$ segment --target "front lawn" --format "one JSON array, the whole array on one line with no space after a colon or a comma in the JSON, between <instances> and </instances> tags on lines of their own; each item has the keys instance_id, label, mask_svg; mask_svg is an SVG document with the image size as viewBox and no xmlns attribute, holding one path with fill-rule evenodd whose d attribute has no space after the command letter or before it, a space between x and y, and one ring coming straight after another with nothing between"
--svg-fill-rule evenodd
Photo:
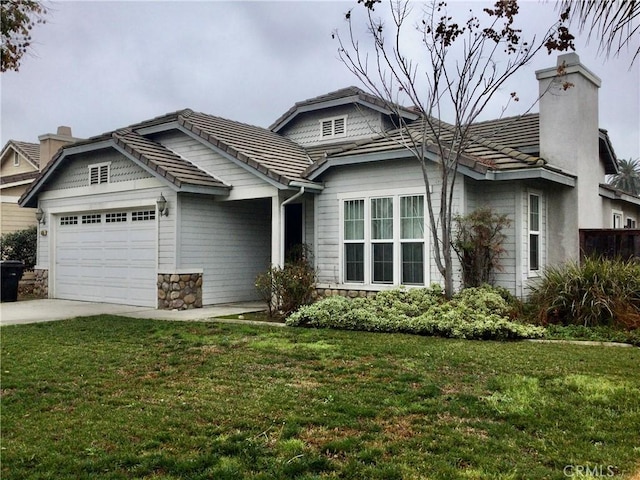
<instances>
[{"instance_id":1,"label":"front lawn","mask_svg":"<svg viewBox=\"0 0 640 480\"><path fill-rule=\"evenodd\" d=\"M562 479L588 471L629 479L640 470L640 349L518 342L506 343L442 339L407 335L201 323L166 322L103 316L40 324L2 327L1 476L4 480L66 478L224 479L333 478L356 479L486 479Z\"/></svg>"}]
</instances>

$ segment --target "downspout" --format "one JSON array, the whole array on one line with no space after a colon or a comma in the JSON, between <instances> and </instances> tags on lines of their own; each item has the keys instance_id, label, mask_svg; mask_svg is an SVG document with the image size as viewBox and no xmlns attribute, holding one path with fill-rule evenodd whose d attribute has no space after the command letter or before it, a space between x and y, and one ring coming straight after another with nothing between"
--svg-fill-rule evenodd
<instances>
[{"instance_id":1,"label":"downspout","mask_svg":"<svg viewBox=\"0 0 640 480\"><path fill-rule=\"evenodd\" d=\"M281 234L280 237L279 260L278 265L283 267L284 261L284 253L285 245L284 247L285 231L285 206L302 196L305 192L305 186L301 186L300 191L295 194L281 203L280 222L281 223L280 230Z\"/></svg>"}]
</instances>

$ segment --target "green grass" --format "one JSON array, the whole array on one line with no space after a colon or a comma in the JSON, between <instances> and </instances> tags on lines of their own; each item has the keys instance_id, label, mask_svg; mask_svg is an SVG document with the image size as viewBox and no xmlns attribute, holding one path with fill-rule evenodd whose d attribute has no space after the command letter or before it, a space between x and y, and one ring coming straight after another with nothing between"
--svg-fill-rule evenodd
<instances>
[{"instance_id":1,"label":"green grass","mask_svg":"<svg viewBox=\"0 0 640 480\"><path fill-rule=\"evenodd\" d=\"M103 316L40 324L2 327L1 478L8 479L289 479L339 478L348 479L538 479L563 479L565 465L612 467L618 478L629 478L640 470L640 349L555 344L479 342L399 335L206 323L165 322Z\"/></svg>"}]
</instances>

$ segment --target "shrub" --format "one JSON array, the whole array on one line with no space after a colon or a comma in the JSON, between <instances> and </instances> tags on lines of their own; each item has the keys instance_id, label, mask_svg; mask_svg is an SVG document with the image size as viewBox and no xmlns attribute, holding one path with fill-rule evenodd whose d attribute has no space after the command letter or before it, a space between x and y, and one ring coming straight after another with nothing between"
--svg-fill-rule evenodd
<instances>
[{"instance_id":1,"label":"shrub","mask_svg":"<svg viewBox=\"0 0 640 480\"><path fill-rule=\"evenodd\" d=\"M290 314L302 306L311 303L315 292L316 274L306 257L302 256L296 260L286 263L283 267L273 266L256 277L255 285L262 298L268 305L269 316L282 318Z\"/></svg>"},{"instance_id":2,"label":"shrub","mask_svg":"<svg viewBox=\"0 0 640 480\"><path fill-rule=\"evenodd\" d=\"M32 270L36 263L37 239L37 228L34 226L29 228L0 235L0 256L2 260L19 260L23 262L26 270Z\"/></svg>"},{"instance_id":3,"label":"shrub","mask_svg":"<svg viewBox=\"0 0 640 480\"><path fill-rule=\"evenodd\" d=\"M486 284L493 284L495 272L503 270L499 261L505 250L502 245L506 237L502 229L509 227L511 222L506 215L501 215L488 208L480 208L465 216L459 216L454 217L455 227L455 232L452 245L460 261L462 272L462 282L464 287L476 287Z\"/></svg>"},{"instance_id":4,"label":"shrub","mask_svg":"<svg viewBox=\"0 0 640 480\"><path fill-rule=\"evenodd\" d=\"M541 278L532 288L530 303L535 306L538 320L543 324L582 325L586 327L601 326L613 326L619 328L640 328L640 263L632 261L587 258L580 264L573 262L545 269Z\"/></svg>"},{"instance_id":5,"label":"shrub","mask_svg":"<svg viewBox=\"0 0 640 480\"><path fill-rule=\"evenodd\" d=\"M463 290L450 301L446 303L442 290L438 285L430 288L407 290L396 290L381 292L372 298L358 298L351 301L343 297L331 297L314 304L302 307L287 319L287 325L381 332L394 332L441 336L453 338L484 339L512 339L541 337L544 332L543 328L511 322L508 317L511 308L498 291L488 286Z\"/></svg>"}]
</instances>

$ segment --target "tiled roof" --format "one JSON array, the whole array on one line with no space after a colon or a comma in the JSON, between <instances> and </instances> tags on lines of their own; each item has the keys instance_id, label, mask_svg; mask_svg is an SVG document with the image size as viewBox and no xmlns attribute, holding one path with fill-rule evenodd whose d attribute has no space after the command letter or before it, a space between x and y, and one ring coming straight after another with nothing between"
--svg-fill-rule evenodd
<instances>
[{"instance_id":1,"label":"tiled roof","mask_svg":"<svg viewBox=\"0 0 640 480\"><path fill-rule=\"evenodd\" d=\"M33 180L39 175L39 171L34 171L30 172L4 176L0 177L0 185L6 185L27 180Z\"/></svg>"},{"instance_id":2,"label":"tiled roof","mask_svg":"<svg viewBox=\"0 0 640 480\"><path fill-rule=\"evenodd\" d=\"M115 131L112 136L117 145L151 169L180 188L185 184L209 187L229 187L229 186L200 169L190 162L169 150L165 147L142 136L129 129Z\"/></svg>"},{"instance_id":3,"label":"tiled roof","mask_svg":"<svg viewBox=\"0 0 640 480\"><path fill-rule=\"evenodd\" d=\"M505 118L475 123L471 127L472 134L485 139L489 139L496 144L507 145L515 150L524 151L528 153L539 152L539 113L533 113L521 116Z\"/></svg>"},{"instance_id":4,"label":"tiled roof","mask_svg":"<svg viewBox=\"0 0 640 480\"><path fill-rule=\"evenodd\" d=\"M266 129L201 113L185 110L179 115L178 123L199 136L209 143L265 175L287 186L292 181L302 180L301 173L312 164L311 160L303 148L294 142Z\"/></svg>"},{"instance_id":5,"label":"tiled roof","mask_svg":"<svg viewBox=\"0 0 640 480\"><path fill-rule=\"evenodd\" d=\"M460 160L461 164L478 171L485 172L489 170L512 170L545 165L545 161L538 157L527 154L510 147L506 147L498 142L485 140L478 135L473 135L470 144L466 147ZM359 155L391 153L400 150L405 150L410 141L410 134L412 138L420 139L424 132L424 123L421 119L409 124L408 130L400 129L395 130L370 142L332 154L329 158L338 158ZM453 127L443 122L442 123L443 130L441 140L444 145L453 140ZM434 153L439 154L433 140L427 140L428 150ZM306 175L310 174L324 162L320 160L317 164L308 169Z\"/></svg>"},{"instance_id":6,"label":"tiled roof","mask_svg":"<svg viewBox=\"0 0 640 480\"><path fill-rule=\"evenodd\" d=\"M36 143L32 143L13 140L9 140L6 145L4 151L10 145L38 169L40 162L40 145Z\"/></svg>"}]
</instances>

